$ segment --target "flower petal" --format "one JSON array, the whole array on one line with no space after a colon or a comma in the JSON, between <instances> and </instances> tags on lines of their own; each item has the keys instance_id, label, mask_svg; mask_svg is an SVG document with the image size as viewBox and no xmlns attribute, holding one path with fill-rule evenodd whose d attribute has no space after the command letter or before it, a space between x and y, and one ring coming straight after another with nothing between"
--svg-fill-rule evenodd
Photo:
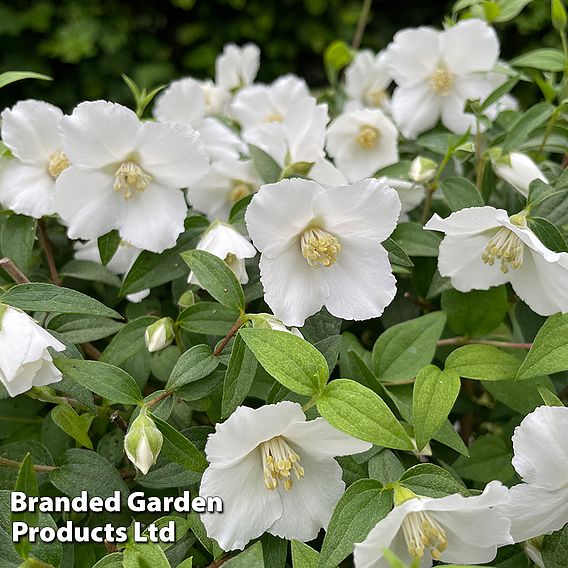
<instances>
[{"instance_id":1,"label":"flower petal","mask_svg":"<svg viewBox=\"0 0 568 568\"><path fill-rule=\"evenodd\" d=\"M413 139L419 134L433 128L437 123L440 117L441 111L441 97L437 96L427 83L420 83L410 86L400 86L396 88L393 94L391 108L393 117L397 126L406 138Z\"/></svg>"},{"instance_id":2,"label":"flower petal","mask_svg":"<svg viewBox=\"0 0 568 568\"><path fill-rule=\"evenodd\" d=\"M509 222L507 211L489 206L483 207L475 207L465 208L451 214L447 218L443 219L436 214L426 223L425 228L429 230L443 231L447 234L454 236L468 237L481 233L490 229L498 228Z\"/></svg>"},{"instance_id":3,"label":"flower petal","mask_svg":"<svg viewBox=\"0 0 568 568\"><path fill-rule=\"evenodd\" d=\"M214 118L208 117L199 125L198 130L202 141L211 160L211 161L228 160L235 160L239 158L239 154L244 147L240 139L233 130Z\"/></svg>"},{"instance_id":4,"label":"flower petal","mask_svg":"<svg viewBox=\"0 0 568 568\"><path fill-rule=\"evenodd\" d=\"M205 101L202 87L195 79L189 78L173 81L163 92L158 95L154 106L153 113L157 120L161 122L172 122L194 127L198 126L205 116Z\"/></svg>"},{"instance_id":5,"label":"flower petal","mask_svg":"<svg viewBox=\"0 0 568 568\"><path fill-rule=\"evenodd\" d=\"M443 98L441 105L441 120L445 127L452 132L456 134L463 134L469 129L476 133L476 119L474 114L464 112L464 107L466 100L455 94L451 94Z\"/></svg>"}]
</instances>

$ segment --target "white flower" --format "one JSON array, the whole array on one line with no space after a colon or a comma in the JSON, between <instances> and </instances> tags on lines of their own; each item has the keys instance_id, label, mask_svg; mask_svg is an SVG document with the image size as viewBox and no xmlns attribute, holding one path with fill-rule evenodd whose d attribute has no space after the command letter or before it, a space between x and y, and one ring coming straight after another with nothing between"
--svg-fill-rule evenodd
<instances>
[{"instance_id":1,"label":"white flower","mask_svg":"<svg viewBox=\"0 0 568 568\"><path fill-rule=\"evenodd\" d=\"M245 259L254 257L257 251L251 243L235 229L230 225L221 222L217 222L212 224L202 237L196 247L197 250L204 250L224 260L229 267L233 272L241 284L246 284L248 280L245 263ZM188 279L189 284L200 285L195 275L191 272Z\"/></svg>"},{"instance_id":2,"label":"white flower","mask_svg":"<svg viewBox=\"0 0 568 568\"><path fill-rule=\"evenodd\" d=\"M257 191L262 182L252 162L248 161L231 160L215 162L207 174L189 187L187 197L190 204L194 209L205 214L212 221L219 219L223 221L228 220L232 206L241 199Z\"/></svg>"},{"instance_id":3,"label":"white flower","mask_svg":"<svg viewBox=\"0 0 568 568\"><path fill-rule=\"evenodd\" d=\"M12 109L7 109L2 112L2 141L11 151L15 159L6 162L0 173L0 202L16 213L38 218L55 213L54 192L56 178L69 164L67 157L63 152L58 127L64 113L58 108L45 102L32 100L18 102Z\"/></svg>"},{"instance_id":4,"label":"white flower","mask_svg":"<svg viewBox=\"0 0 568 568\"><path fill-rule=\"evenodd\" d=\"M141 123L134 112L120 105L102 101L80 103L69 117L64 117L61 124L64 150L73 164L58 177L56 188L56 204L58 212L68 227L70 239L95 239L117 228L121 237L136 247L158 253L175 245L178 235L183 231L187 207L183 193L180 189L186 187L205 174L209 166L206 151L196 132L187 126L149 122Z\"/></svg>"},{"instance_id":5,"label":"white flower","mask_svg":"<svg viewBox=\"0 0 568 568\"><path fill-rule=\"evenodd\" d=\"M502 511L511 521L511 533L516 543L561 529L568 521L568 442L566 435L568 424L568 408L541 406L528 415L515 430L512 440L514 453L512 465L525 482L510 488L510 501L502 507Z\"/></svg>"},{"instance_id":6,"label":"white flower","mask_svg":"<svg viewBox=\"0 0 568 568\"><path fill-rule=\"evenodd\" d=\"M201 88L203 93L205 108L205 113L207 116L216 115L224 115L227 110L227 105L230 99L230 94L220 87L216 86L212 80L205 80L197 81Z\"/></svg>"},{"instance_id":7,"label":"white flower","mask_svg":"<svg viewBox=\"0 0 568 568\"><path fill-rule=\"evenodd\" d=\"M265 293L265 300L277 318L289 326L302 326L307 317L317 312L324 304L331 314L344 319L361 320L378 317L395 296L396 285L386 250L380 245L394 230L401 206L397 193L373 178L348 186L325 189L313 181L295 178L263 186L249 204L245 217L248 231L256 247L262 254L260 261L261 280Z\"/></svg>"},{"instance_id":8,"label":"white flower","mask_svg":"<svg viewBox=\"0 0 568 568\"><path fill-rule=\"evenodd\" d=\"M510 522L495 507L507 501L509 492L500 482L494 481L488 484L481 495L470 497L454 494L441 498L411 497L397 506L371 530L365 541L355 545L354 558L356 568L389 568L390 564L384 557L384 550L389 549L407 564L418 558L420 568L431 567L433 559L447 563L474 564L490 562L496 557L497 547L513 543L509 532Z\"/></svg>"},{"instance_id":9,"label":"white flower","mask_svg":"<svg viewBox=\"0 0 568 568\"><path fill-rule=\"evenodd\" d=\"M361 108L386 108L389 104L389 98L387 90L392 80L387 68L386 52L380 52L375 55L369 50L364 50L357 53L345 72L345 91L349 99L348 110L354 110Z\"/></svg>"},{"instance_id":10,"label":"white flower","mask_svg":"<svg viewBox=\"0 0 568 568\"><path fill-rule=\"evenodd\" d=\"M231 113L244 130L249 130L267 123L283 121L285 117L298 100L310 96L308 88L304 80L292 75L284 75L270 85L254 85L241 89L235 96L231 106Z\"/></svg>"},{"instance_id":11,"label":"white flower","mask_svg":"<svg viewBox=\"0 0 568 568\"><path fill-rule=\"evenodd\" d=\"M215 118L207 116L208 112L207 93L202 84L191 78L185 78L171 83L157 98L153 111L154 116L159 122L180 124L188 126L199 132L201 140L205 146L212 161L238 159L242 145L240 138L234 131Z\"/></svg>"},{"instance_id":12,"label":"white flower","mask_svg":"<svg viewBox=\"0 0 568 568\"><path fill-rule=\"evenodd\" d=\"M217 57L215 67L216 68L215 81L216 85L227 91L232 91L248 85L253 82L257 74L260 63L260 51L258 47L252 43L248 43L242 47L232 44L225 45L223 52Z\"/></svg>"},{"instance_id":13,"label":"white flower","mask_svg":"<svg viewBox=\"0 0 568 568\"><path fill-rule=\"evenodd\" d=\"M464 105L467 99L483 99L494 89L487 75L495 66L499 52L499 43L494 30L481 20L467 19L442 32L426 27L403 30L397 33L387 50L388 70L398 86L393 93L391 108L395 121L405 137L412 138L435 126L439 119L450 131L460 134L475 126L475 116L464 113Z\"/></svg>"},{"instance_id":14,"label":"white flower","mask_svg":"<svg viewBox=\"0 0 568 568\"><path fill-rule=\"evenodd\" d=\"M61 381L62 373L54 366L48 347L52 348L56 351L63 351L66 347L40 326L24 312L0 303L0 382L5 388L10 396L14 397L27 391L34 387L44 386Z\"/></svg>"},{"instance_id":15,"label":"white flower","mask_svg":"<svg viewBox=\"0 0 568 568\"><path fill-rule=\"evenodd\" d=\"M379 182L396 190L400 199L402 207L399 222L403 222L408 221L408 213L416 208L424 199L426 192L424 186L414 182L402 179L385 177L378 178Z\"/></svg>"},{"instance_id":16,"label":"white flower","mask_svg":"<svg viewBox=\"0 0 568 568\"><path fill-rule=\"evenodd\" d=\"M326 147L328 152L334 159L336 165L346 176L349 181L354 182L371 176L383 167L398 162L398 133L396 127L384 114L381 110L363 109L343 114L333 120L328 129Z\"/></svg>"},{"instance_id":17,"label":"white flower","mask_svg":"<svg viewBox=\"0 0 568 568\"><path fill-rule=\"evenodd\" d=\"M450 277L452 285L458 291L467 292L473 289L483 290L510 282L517 295L539 315L549 315L559 312L568 312L568 253L556 253L545 247L527 225L525 216L520 214L509 217L505 210L486 206L459 210L443 220L437 214L426 224L425 229L446 232L440 247L438 266L441 276Z\"/></svg>"},{"instance_id":18,"label":"white flower","mask_svg":"<svg viewBox=\"0 0 568 568\"><path fill-rule=\"evenodd\" d=\"M542 180L544 183L549 183L546 177L530 157L525 154L518 152L513 152L493 162L493 167L495 174L513 187L526 198L529 192L529 186L531 182L536 179Z\"/></svg>"},{"instance_id":19,"label":"white flower","mask_svg":"<svg viewBox=\"0 0 568 568\"><path fill-rule=\"evenodd\" d=\"M336 430L320 417L308 422L299 404L286 401L273 405L266 405L256 409L240 407L222 424L217 424L215 433L209 436L205 450L210 465L203 475L199 494L205 496L221 496L224 506L223 515L204 513L201 517L209 537L215 539L224 550L241 549L251 540L267 532L285 539L295 539L305 542L314 539L322 527L327 527L334 508L345 489L341 468L333 457L363 452L372 446L368 443L357 440Z\"/></svg>"}]
</instances>

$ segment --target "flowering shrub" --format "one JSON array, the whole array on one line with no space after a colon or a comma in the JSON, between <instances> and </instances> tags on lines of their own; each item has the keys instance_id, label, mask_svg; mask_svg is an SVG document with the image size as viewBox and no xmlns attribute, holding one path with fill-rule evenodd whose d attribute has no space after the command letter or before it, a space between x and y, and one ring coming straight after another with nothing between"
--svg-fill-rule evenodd
<instances>
[{"instance_id":1,"label":"flowering shrub","mask_svg":"<svg viewBox=\"0 0 568 568\"><path fill-rule=\"evenodd\" d=\"M568 395L568 115L568 46L563 1L552 1L552 22L565 49L537 49L507 62L500 59L499 37L489 22L514 18L528 2L509 0L487 3L460 0L442 30L423 27L399 31L384 52L357 51L338 41L328 47L324 62L330 87L314 93L302 78L288 74L267 85L255 82L262 55L256 45L227 45L217 59L214 81L183 78L148 93L126 77L134 98L133 110L109 101L80 102L68 116L52 104L28 99L2 111L0 187L0 498L0 567L127 567L406 568L445 564L559 568L568 565L568 412L562 402ZM77 512L10 510L11 490L31 497L114 497L131 504L129 494L164 499L185 495L221 498L223 511L120 507ZM73 525L93 532L104 525L107 537L76 542L14 537L21 523L41 530ZM544 100L525 110L517 103L515 88L533 82ZM140 542L139 525L175 527L171 540ZM121 540L108 536L117 527L130 527ZM0 84L29 76L6 73Z\"/></svg>"}]
</instances>

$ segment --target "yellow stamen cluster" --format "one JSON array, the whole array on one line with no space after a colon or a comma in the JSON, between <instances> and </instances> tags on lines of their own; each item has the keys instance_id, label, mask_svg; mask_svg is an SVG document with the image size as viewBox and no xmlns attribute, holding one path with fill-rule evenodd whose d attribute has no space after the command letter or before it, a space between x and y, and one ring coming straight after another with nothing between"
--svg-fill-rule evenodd
<instances>
[{"instance_id":1,"label":"yellow stamen cluster","mask_svg":"<svg viewBox=\"0 0 568 568\"><path fill-rule=\"evenodd\" d=\"M66 155L63 151L57 151L50 155L48 166L48 173L53 179L57 179L57 178L64 170L70 166L70 162Z\"/></svg>"},{"instance_id":2,"label":"yellow stamen cluster","mask_svg":"<svg viewBox=\"0 0 568 568\"><path fill-rule=\"evenodd\" d=\"M233 187L229 195L229 200L234 203L247 196L251 194L253 189L251 185L241 181L235 180L233 183Z\"/></svg>"},{"instance_id":3,"label":"yellow stamen cluster","mask_svg":"<svg viewBox=\"0 0 568 568\"><path fill-rule=\"evenodd\" d=\"M430 83L434 92L441 96L445 96L449 95L451 91L454 84L454 79L453 75L443 68L439 67L434 73L430 79Z\"/></svg>"},{"instance_id":4,"label":"yellow stamen cluster","mask_svg":"<svg viewBox=\"0 0 568 568\"><path fill-rule=\"evenodd\" d=\"M291 474L293 472L298 480L304 477L304 470L299 464L300 460L300 456L290 448L285 439L279 435L269 440L260 444L260 450L262 458L265 485L267 489L272 490L276 489L281 481L285 490L289 491L293 486L293 482Z\"/></svg>"},{"instance_id":5,"label":"yellow stamen cluster","mask_svg":"<svg viewBox=\"0 0 568 568\"><path fill-rule=\"evenodd\" d=\"M147 188L151 181L151 176L144 172L140 166L134 162L130 161L126 161L121 164L115 174L114 191L122 192L124 199L128 200L133 196L135 192L142 192Z\"/></svg>"},{"instance_id":6,"label":"yellow stamen cluster","mask_svg":"<svg viewBox=\"0 0 568 568\"><path fill-rule=\"evenodd\" d=\"M405 518L402 524L402 529L408 548L408 552L412 557L422 559L424 555L425 550L430 549L430 553L433 559L439 560L443 552L447 547L448 543L444 529L440 525L431 515L423 511L409 513Z\"/></svg>"},{"instance_id":7,"label":"yellow stamen cluster","mask_svg":"<svg viewBox=\"0 0 568 568\"><path fill-rule=\"evenodd\" d=\"M510 229L503 227L491 238L482 255L482 261L492 267L497 259L501 262L500 270L505 274L509 272L509 268L516 269L521 268L523 261L524 249L524 245L520 238Z\"/></svg>"},{"instance_id":8,"label":"yellow stamen cluster","mask_svg":"<svg viewBox=\"0 0 568 568\"><path fill-rule=\"evenodd\" d=\"M381 107L384 103L387 97L386 92L382 89L369 89L364 95L364 100L367 105L371 107Z\"/></svg>"},{"instance_id":9,"label":"yellow stamen cluster","mask_svg":"<svg viewBox=\"0 0 568 568\"><path fill-rule=\"evenodd\" d=\"M265 116L264 121L266 123L278 122L282 122L283 121L283 117L280 113L274 112Z\"/></svg>"},{"instance_id":10,"label":"yellow stamen cluster","mask_svg":"<svg viewBox=\"0 0 568 568\"><path fill-rule=\"evenodd\" d=\"M309 228L303 232L301 239L301 249L304 257L310 266L315 267L319 266L330 267L336 262L338 255L342 248L338 239L327 231L317 228Z\"/></svg>"},{"instance_id":11,"label":"yellow stamen cluster","mask_svg":"<svg viewBox=\"0 0 568 568\"><path fill-rule=\"evenodd\" d=\"M379 131L375 128L368 125L364 125L360 127L359 133L356 139L357 144L362 148L366 150L370 150L374 148L378 141L380 135Z\"/></svg>"}]
</instances>

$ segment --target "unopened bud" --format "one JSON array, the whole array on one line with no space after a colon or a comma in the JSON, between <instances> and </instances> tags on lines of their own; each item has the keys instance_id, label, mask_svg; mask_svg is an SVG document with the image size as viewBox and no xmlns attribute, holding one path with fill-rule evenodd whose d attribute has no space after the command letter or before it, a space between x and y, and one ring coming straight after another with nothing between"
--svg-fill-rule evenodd
<instances>
[{"instance_id":1,"label":"unopened bud","mask_svg":"<svg viewBox=\"0 0 568 568\"><path fill-rule=\"evenodd\" d=\"M518 152L511 152L510 154L504 155L498 159L493 161L493 168L497 176L509 184L525 197L528 196L530 182L538 178L545 183L548 183L547 178L531 158L525 154Z\"/></svg>"},{"instance_id":2,"label":"unopened bud","mask_svg":"<svg viewBox=\"0 0 568 568\"><path fill-rule=\"evenodd\" d=\"M271 314L261 313L259 314L251 314L248 316L251 322L253 328L260 329L269 329L291 333L299 337L303 338L302 334L296 327L288 328L281 321Z\"/></svg>"},{"instance_id":3,"label":"unopened bud","mask_svg":"<svg viewBox=\"0 0 568 568\"><path fill-rule=\"evenodd\" d=\"M296 162L287 166L284 170L282 174L282 178L287 178L297 176L307 176L311 170L315 162Z\"/></svg>"},{"instance_id":4,"label":"unopened bud","mask_svg":"<svg viewBox=\"0 0 568 568\"><path fill-rule=\"evenodd\" d=\"M409 171L409 175L412 180L420 183L429 182L435 177L438 165L432 160L418 155L412 162Z\"/></svg>"},{"instance_id":5,"label":"unopened bud","mask_svg":"<svg viewBox=\"0 0 568 568\"><path fill-rule=\"evenodd\" d=\"M124 441L124 449L130 461L145 475L153 464L155 464L163 444L163 435L148 414L147 406L144 406L137 417L131 425Z\"/></svg>"},{"instance_id":6,"label":"unopened bud","mask_svg":"<svg viewBox=\"0 0 568 568\"><path fill-rule=\"evenodd\" d=\"M551 17L553 26L557 31L562 32L566 28L567 20L567 16L566 9L564 5L563 0L551 0Z\"/></svg>"},{"instance_id":7,"label":"unopened bud","mask_svg":"<svg viewBox=\"0 0 568 568\"><path fill-rule=\"evenodd\" d=\"M148 351L155 352L162 350L171 344L175 338L174 323L172 319L168 317L164 317L146 328L145 337L145 341Z\"/></svg>"},{"instance_id":8,"label":"unopened bud","mask_svg":"<svg viewBox=\"0 0 568 568\"><path fill-rule=\"evenodd\" d=\"M182 294L178 300L178 306L183 309L193 306L196 302L196 296L192 290L188 290Z\"/></svg>"}]
</instances>

